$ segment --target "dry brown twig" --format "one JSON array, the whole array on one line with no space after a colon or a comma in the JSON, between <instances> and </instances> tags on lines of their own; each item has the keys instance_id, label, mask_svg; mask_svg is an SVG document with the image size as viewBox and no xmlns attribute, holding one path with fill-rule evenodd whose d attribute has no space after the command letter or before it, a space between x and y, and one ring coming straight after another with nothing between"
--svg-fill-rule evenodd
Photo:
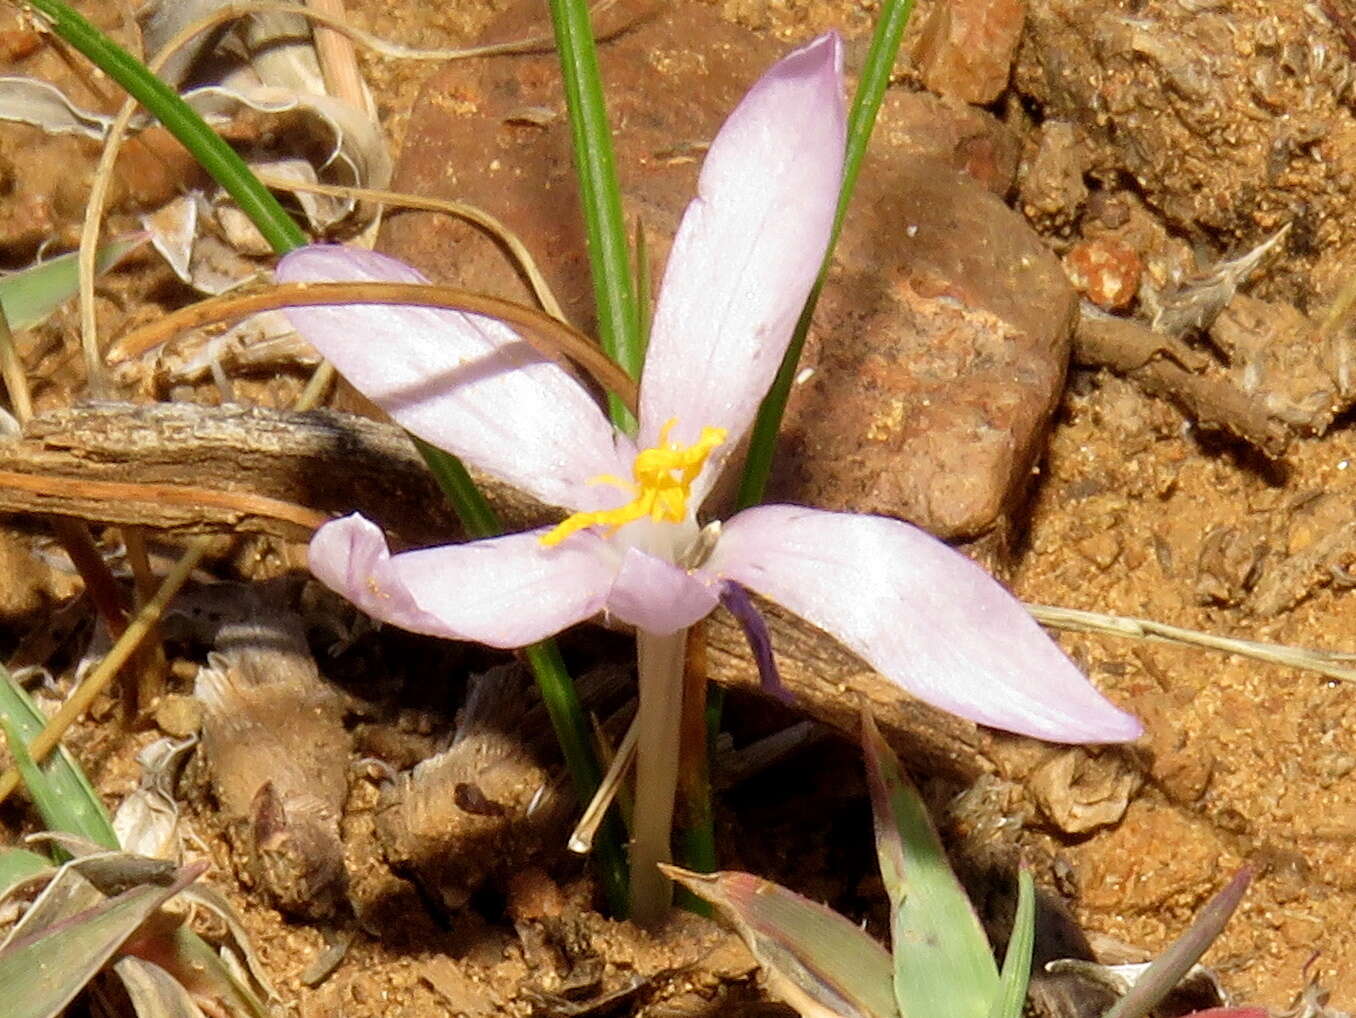
<instances>
[{"instance_id":1,"label":"dry brown twig","mask_svg":"<svg viewBox=\"0 0 1356 1018\"><path fill-rule=\"evenodd\" d=\"M1192 351L1179 352L1183 344L1128 319L1085 313L1081 315L1074 332L1074 360L1087 366L1104 367L1126 377L1148 393L1176 401L1190 418L1208 427L1215 426L1251 444L1273 459L1283 456L1291 439L1288 430L1251 397L1225 381L1200 372L1200 366L1184 359L1198 360L1201 356Z\"/></svg>"},{"instance_id":2,"label":"dry brown twig","mask_svg":"<svg viewBox=\"0 0 1356 1018\"><path fill-rule=\"evenodd\" d=\"M236 514L270 518L308 532L322 525L330 517L315 510L248 492L217 490L189 485L99 481L46 475L36 475L0 470L0 486L9 489L12 497L20 494L33 497L33 511L50 511L76 504L100 505L107 502L137 502L189 509L197 513L213 508ZM38 507L49 501L59 503L44 510ZM105 516L101 522L111 522Z\"/></svg>"},{"instance_id":3,"label":"dry brown twig","mask_svg":"<svg viewBox=\"0 0 1356 1018\"><path fill-rule=\"evenodd\" d=\"M269 310L292 307L356 304L388 304L443 308L481 314L518 326L523 339L539 352L559 362L571 361L584 369L599 386L616 394L634 414L638 397L637 383L587 336L543 313L513 302L451 287L421 284L363 282L359 283L287 283L259 293L245 295L231 294L198 302L154 321L123 337L109 356L116 361L138 355L186 329Z\"/></svg>"}]
</instances>

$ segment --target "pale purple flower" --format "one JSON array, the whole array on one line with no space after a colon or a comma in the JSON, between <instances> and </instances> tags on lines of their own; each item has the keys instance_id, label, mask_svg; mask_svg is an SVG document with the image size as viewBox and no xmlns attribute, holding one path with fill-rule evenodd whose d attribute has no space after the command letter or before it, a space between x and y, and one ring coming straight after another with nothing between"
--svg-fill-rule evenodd
<instances>
[{"instance_id":1,"label":"pale purple flower","mask_svg":"<svg viewBox=\"0 0 1356 1018\"><path fill-rule=\"evenodd\" d=\"M755 84L714 139L668 258L640 389L638 440L616 431L587 391L498 320L413 307L351 306L291 310L293 323L351 383L417 436L573 515L560 527L392 555L379 528L356 514L319 530L309 549L314 575L376 618L419 632L507 648L524 646L601 613L656 635L675 633L712 611L726 582L742 584L830 633L903 689L936 706L988 725L1060 742L1112 742L1139 736L1141 726L1098 693L1010 595L975 564L917 528L891 519L784 505L757 506L703 532L696 516L727 456L745 435L779 365L828 243L842 173L845 131L839 38L829 34L788 55ZM277 270L280 281L422 280L415 270L390 258L346 248L317 246L289 254Z\"/></svg>"}]
</instances>

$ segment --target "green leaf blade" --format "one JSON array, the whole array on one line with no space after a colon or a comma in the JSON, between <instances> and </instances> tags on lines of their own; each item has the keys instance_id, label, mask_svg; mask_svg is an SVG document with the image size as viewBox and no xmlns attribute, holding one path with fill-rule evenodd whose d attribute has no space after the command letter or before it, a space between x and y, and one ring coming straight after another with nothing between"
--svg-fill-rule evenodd
<instances>
[{"instance_id":1,"label":"green leaf blade","mask_svg":"<svg viewBox=\"0 0 1356 1018\"><path fill-rule=\"evenodd\" d=\"M78 285L77 252L71 252L19 271L0 276L0 306L12 330L16 332L37 325L77 292ZM96 271L102 273L145 241L145 235L135 234L113 240L100 247L96 255Z\"/></svg>"},{"instance_id":2,"label":"green leaf blade","mask_svg":"<svg viewBox=\"0 0 1356 1018\"><path fill-rule=\"evenodd\" d=\"M907 1018L926 1018L943 1013L951 1018L986 1018L1000 988L998 971L987 939L967 895L954 874L923 803L870 716L862 712L862 737L882 875L891 901L894 966L894 992L900 1013Z\"/></svg>"},{"instance_id":3,"label":"green leaf blade","mask_svg":"<svg viewBox=\"0 0 1356 1018\"><path fill-rule=\"evenodd\" d=\"M206 867L199 865L185 871L179 880L168 886L139 886L35 935L9 943L0 953L0 987L4 987L7 1018L54 1018L164 903Z\"/></svg>"},{"instance_id":4,"label":"green leaf blade","mask_svg":"<svg viewBox=\"0 0 1356 1018\"><path fill-rule=\"evenodd\" d=\"M41 873L48 872L53 868L51 862L43 856L23 848L11 847L0 850L0 898L6 896L10 890L22 882Z\"/></svg>"},{"instance_id":5,"label":"green leaf blade","mask_svg":"<svg viewBox=\"0 0 1356 1018\"><path fill-rule=\"evenodd\" d=\"M586 231L586 242L594 288L600 342L605 352L633 377L639 377L644 354L637 297L621 204L611 129L608 121L587 0L549 0L561 68ZM608 394L609 412L616 427L632 435L637 421L614 395Z\"/></svg>"},{"instance_id":6,"label":"green leaf blade","mask_svg":"<svg viewBox=\"0 0 1356 1018\"><path fill-rule=\"evenodd\" d=\"M32 799L48 829L77 835L107 848L116 850L120 847L109 816L97 794L83 772L64 748L59 748L40 765L35 764L25 748L44 728L46 719L21 687L4 668L0 666L0 726Z\"/></svg>"},{"instance_id":7,"label":"green leaf blade","mask_svg":"<svg viewBox=\"0 0 1356 1018\"><path fill-rule=\"evenodd\" d=\"M1018 875L1018 903L1011 934L1000 977L1001 989L989 1013L989 1018L1021 1018L1029 986L1035 936L1035 897L1034 882L1029 870L1022 866Z\"/></svg>"}]
</instances>

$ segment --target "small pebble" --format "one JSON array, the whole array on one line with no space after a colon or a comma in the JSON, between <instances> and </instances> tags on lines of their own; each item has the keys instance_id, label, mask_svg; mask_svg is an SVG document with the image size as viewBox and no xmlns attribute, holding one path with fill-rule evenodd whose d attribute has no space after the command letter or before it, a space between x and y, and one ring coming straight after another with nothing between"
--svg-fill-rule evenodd
<instances>
[{"instance_id":1,"label":"small pebble","mask_svg":"<svg viewBox=\"0 0 1356 1018\"><path fill-rule=\"evenodd\" d=\"M1138 291L1143 265L1137 253L1126 245L1109 237L1076 243L1064 257L1065 270L1073 286L1094 303L1106 310L1123 309L1129 305Z\"/></svg>"},{"instance_id":2,"label":"small pebble","mask_svg":"<svg viewBox=\"0 0 1356 1018\"><path fill-rule=\"evenodd\" d=\"M202 724L202 706L196 698L180 694L165 695L156 706L154 716L156 725L167 735L178 739L186 738L197 733Z\"/></svg>"}]
</instances>

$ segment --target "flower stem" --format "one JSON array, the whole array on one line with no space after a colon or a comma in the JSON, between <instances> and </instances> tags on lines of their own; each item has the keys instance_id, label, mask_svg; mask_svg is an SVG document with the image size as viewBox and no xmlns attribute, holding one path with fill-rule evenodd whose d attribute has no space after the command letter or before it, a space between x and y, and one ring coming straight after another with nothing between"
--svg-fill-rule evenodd
<instances>
[{"instance_id":1,"label":"flower stem","mask_svg":"<svg viewBox=\"0 0 1356 1018\"><path fill-rule=\"evenodd\" d=\"M708 724L708 673L706 661L707 639L705 621L700 621L689 630L683 680L684 687L680 728L680 771L676 811L677 842L676 852L680 864L686 869L701 873L715 872L717 865L709 765L714 747L714 736ZM678 906L709 917L715 914L709 903L680 886L675 902Z\"/></svg>"},{"instance_id":2,"label":"flower stem","mask_svg":"<svg viewBox=\"0 0 1356 1018\"><path fill-rule=\"evenodd\" d=\"M663 637L638 630L637 641L639 679L638 740L635 801L631 853L631 877L632 919L642 925L652 926L662 919L672 900L672 883L657 870L657 863L670 861L670 840L679 766L680 728L677 721L681 713L687 629Z\"/></svg>"}]
</instances>

